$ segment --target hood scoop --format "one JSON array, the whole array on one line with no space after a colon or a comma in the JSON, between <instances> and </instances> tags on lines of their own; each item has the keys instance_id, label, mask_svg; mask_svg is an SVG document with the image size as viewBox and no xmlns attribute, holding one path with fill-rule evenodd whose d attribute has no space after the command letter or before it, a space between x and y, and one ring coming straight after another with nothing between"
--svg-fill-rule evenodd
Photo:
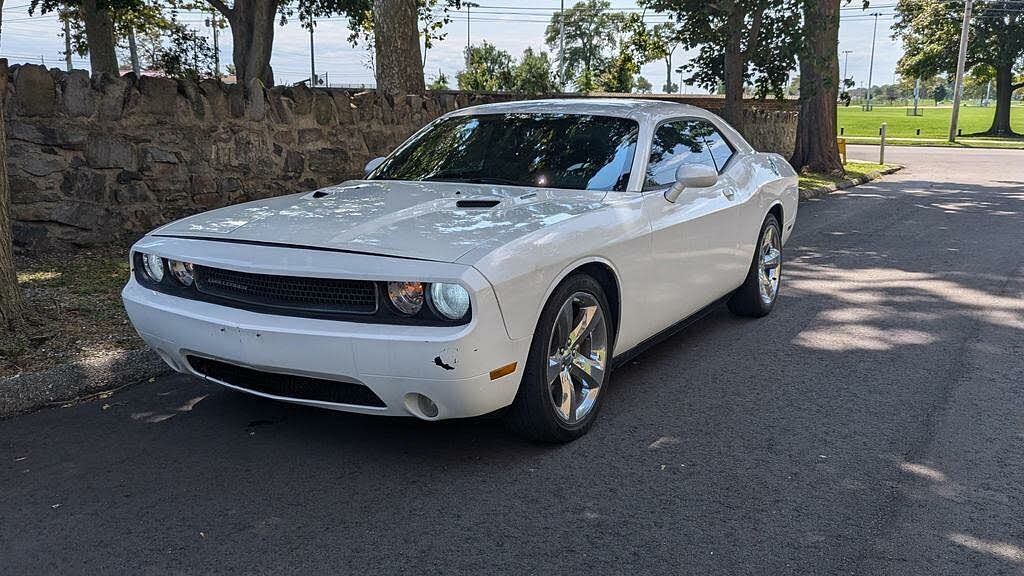
<instances>
[{"instance_id":1,"label":"hood scoop","mask_svg":"<svg viewBox=\"0 0 1024 576\"><path fill-rule=\"evenodd\" d=\"M455 203L457 208L474 209L487 209L492 208L500 204L501 200L498 199L482 198L480 199L469 199L459 200Z\"/></svg>"}]
</instances>

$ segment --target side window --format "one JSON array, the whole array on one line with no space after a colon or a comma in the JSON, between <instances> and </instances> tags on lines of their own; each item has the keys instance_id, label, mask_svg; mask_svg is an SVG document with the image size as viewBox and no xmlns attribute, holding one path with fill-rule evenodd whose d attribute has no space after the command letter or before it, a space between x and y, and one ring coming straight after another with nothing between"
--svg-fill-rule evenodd
<instances>
[{"instance_id":1,"label":"side window","mask_svg":"<svg viewBox=\"0 0 1024 576\"><path fill-rule=\"evenodd\" d=\"M712 126L708 125L710 132L705 137L718 169L721 172L733 155L734 151L732 147L722 134Z\"/></svg>"},{"instance_id":2,"label":"side window","mask_svg":"<svg viewBox=\"0 0 1024 576\"><path fill-rule=\"evenodd\" d=\"M674 183L677 168L684 164L703 164L718 169L704 136L714 129L704 121L682 120L664 124L657 129L653 139L651 155L645 179L644 190L653 190L668 187Z\"/></svg>"}]
</instances>

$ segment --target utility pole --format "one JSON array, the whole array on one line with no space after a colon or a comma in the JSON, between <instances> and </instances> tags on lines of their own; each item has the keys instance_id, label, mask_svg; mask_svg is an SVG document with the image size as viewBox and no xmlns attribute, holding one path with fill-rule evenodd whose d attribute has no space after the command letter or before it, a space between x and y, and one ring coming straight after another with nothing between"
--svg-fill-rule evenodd
<instances>
[{"instance_id":1,"label":"utility pole","mask_svg":"<svg viewBox=\"0 0 1024 576\"><path fill-rule=\"evenodd\" d=\"M465 58L466 62L466 68L468 69L470 65L471 41L471 8L475 7L479 7L479 4L472 2L464 2L467 12L467 39L466 54Z\"/></svg>"},{"instance_id":2,"label":"utility pole","mask_svg":"<svg viewBox=\"0 0 1024 576\"><path fill-rule=\"evenodd\" d=\"M560 10L560 25L559 40L560 44L559 49L559 72L562 91L564 92L567 84L565 76L565 2L562 0Z\"/></svg>"},{"instance_id":3,"label":"utility pole","mask_svg":"<svg viewBox=\"0 0 1024 576\"><path fill-rule=\"evenodd\" d=\"M959 109L962 97L966 55L968 44L970 23L973 0L967 0L965 6L960 42L955 82L953 108L951 116L949 135L949 142L955 142L957 135Z\"/></svg>"},{"instance_id":4,"label":"utility pole","mask_svg":"<svg viewBox=\"0 0 1024 576\"><path fill-rule=\"evenodd\" d=\"M310 87L317 87L317 78L315 68L314 36L315 20L314 22L311 18L309 31L310 33Z\"/></svg>"},{"instance_id":5,"label":"utility pole","mask_svg":"<svg viewBox=\"0 0 1024 576\"><path fill-rule=\"evenodd\" d=\"M881 14L879 12L875 12L870 15L874 16L874 26L872 40L871 56L869 66L869 74L867 88L867 103L866 105L868 110L872 110L872 87L873 65L875 53L875 48L877 33L877 28L878 18Z\"/></svg>"},{"instance_id":6,"label":"utility pole","mask_svg":"<svg viewBox=\"0 0 1024 576\"><path fill-rule=\"evenodd\" d=\"M135 34L133 25L128 27L128 36L129 48L132 70L137 79L141 76L141 70L138 53Z\"/></svg>"},{"instance_id":7,"label":"utility pole","mask_svg":"<svg viewBox=\"0 0 1024 576\"><path fill-rule=\"evenodd\" d=\"M843 80L849 79L848 72L848 61L849 55L854 52L851 50L843 50L844 58Z\"/></svg>"},{"instance_id":8,"label":"utility pole","mask_svg":"<svg viewBox=\"0 0 1024 576\"><path fill-rule=\"evenodd\" d=\"M64 29L65 53L66 71L71 73L72 69L71 41L70 20L70 16L65 9L62 15Z\"/></svg>"},{"instance_id":9,"label":"utility pole","mask_svg":"<svg viewBox=\"0 0 1024 576\"><path fill-rule=\"evenodd\" d=\"M205 21L206 26L211 27L213 32L214 64L214 74L215 78L220 79L220 65L219 38L219 25L216 11L212 11L211 18L207 18Z\"/></svg>"}]
</instances>

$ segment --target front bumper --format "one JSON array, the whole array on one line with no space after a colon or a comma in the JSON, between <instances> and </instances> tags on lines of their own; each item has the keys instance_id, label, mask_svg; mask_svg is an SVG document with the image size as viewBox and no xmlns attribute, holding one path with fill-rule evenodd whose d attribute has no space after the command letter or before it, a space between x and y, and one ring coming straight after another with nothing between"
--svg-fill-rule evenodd
<instances>
[{"instance_id":1,"label":"front bumper","mask_svg":"<svg viewBox=\"0 0 1024 576\"><path fill-rule=\"evenodd\" d=\"M473 316L470 324L450 327L403 326L300 318L260 313L177 297L151 290L131 279L121 293L128 316L143 339L174 369L260 396L324 408L371 414L413 416L431 420L475 416L506 407L515 398L531 339L509 339L493 291L481 275L473 296ZM383 402L384 407L335 403L260 392L203 376L188 362L188 356L198 356L264 372L293 375L366 386ZM423 411L415 395L427 396L437 407L436 415ZM515 362L516 371L492 380L489 372Z\"/></svg>"}]
</instances>

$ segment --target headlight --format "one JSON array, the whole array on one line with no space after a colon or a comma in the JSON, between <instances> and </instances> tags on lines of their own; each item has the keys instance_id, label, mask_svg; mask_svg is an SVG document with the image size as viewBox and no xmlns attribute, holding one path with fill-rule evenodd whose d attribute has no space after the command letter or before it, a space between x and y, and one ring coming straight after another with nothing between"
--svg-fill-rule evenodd
<instances>
[{"instance_id":1,"label":"headlight","mask_svg":"<svg viewBox=\"0 0 1024 576\"><path fill-rule=\"evenodd\" d=\"M173 277L180 283L185 286L191 286L194 281L194 267L192 263L173 260L168 260L168 267Z\"/></svg>"},{"instance_id":2,"label":"headlight","mask_svg":"<svg viewBox=\"0 0 1024 576\"><path fill-rule=\"evenodd\" d=\"M470 304L470 299L469 294L466 289L459 285L455 284L436 283L431 286L431 296L432 302L436 311L446 318L452 320L458 320L464 317L469 310Z\"/></svg>"},{"instance_id":3,"label":"headlight","mask_svg":"<svg viewBox=\"0 0 1024 576\"><path fill-rule=\"evenodd\" d=\"M153 282L160 283L164 277L164 270L163 259L156 255L145 253L142 256L144 270L146 274Z\"/></svg>"},{"instance_id":4,"label":"headlight","mask_svg":"<svg viewBox=\"0 0 1024 576\"><path fill-rule=\"evenodd\" d=\"M422 283L418 282L389 282L387 286L389 299L393 306L402 314L411 316L417 314L422 308L424 301L424 288Z\"/></svg>"}]
</instances>

